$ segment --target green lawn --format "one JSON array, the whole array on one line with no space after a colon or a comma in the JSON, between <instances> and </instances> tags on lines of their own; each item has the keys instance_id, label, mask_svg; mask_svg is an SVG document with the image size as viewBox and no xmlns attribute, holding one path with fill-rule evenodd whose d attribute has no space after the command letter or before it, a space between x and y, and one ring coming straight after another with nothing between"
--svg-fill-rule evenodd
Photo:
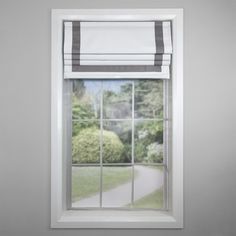
<instances>
[{"instance_id":1,"label":"green lawn","mask_svg":"<svg viewBox=\"0 0 236 236\"><path fill-rule=\"evenodd\" d=\"M86 197L91 196L99 192L100 184L100 167L73 167L72 172L72 202L77 201L81 199ZM113 188L121 184L131 181L131 167L103 167L103 191L105 191Z\"/></svg>"},{"instance_id":2,"label":"green lawn","mask_svg":"<svg viewBox=\"0 0 236 236\"><path fill-rule=\"evenodd\" d=\"M152 166L151 165L146 167L153 169L157 169L161 171L163 171L164 167L163 169L163 166L157 166L159 165L154 166L156 165Z\"/></svg>"},{"instance_id":3,"label":"green lawn","mask_svg":"<svg viewBox=\"0 0 236 236\"><path fill-rule=\"evenodd\" d=\"M100 167L72 167L72 202L78 201L83 198L91 196L99 192L100 184ZM131 173L132 175L131 167L103 167L103 191L106 191L129 181L131 181ZM134 202L133 208L144 208L161 209L163 206L163 189L161 188L152 193ZM151 167L153 168L163 170L159 167ZM127 207L131 207L130 203ZM136 171L135 176L138 174Z\"/></svg>"},{"instance_id":4,"label":"green lawn","mask_svg":"<svg viewBox=\"0 0 236 236\"><path fill-rule=\"evenodd\" d=\"M134 208L146 208L161 209L163 206L163 189L161 188L146 196L134 202L133 207Z\"/></svg>"}]
</instances>

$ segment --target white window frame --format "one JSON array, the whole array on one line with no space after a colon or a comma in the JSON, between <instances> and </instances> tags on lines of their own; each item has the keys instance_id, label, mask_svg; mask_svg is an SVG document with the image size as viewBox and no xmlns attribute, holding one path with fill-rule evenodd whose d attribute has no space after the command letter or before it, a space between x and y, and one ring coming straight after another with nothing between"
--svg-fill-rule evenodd
<instances>
[{"instance_id":1,"label":"white window frame","mask_svg":"<svg viewBox=\"0 0 236 236\"><path fill-rule=\"evenodd\" d=\"M51 227L54 228L183 228L183 9L121 9L83 9L77 10L65 9L53 9L52 14L51 69L51 149ZM173 47L171 79L172 79L172 135L172 166L170 175L171 177L171 200L171 210L167 211L151 211L145 210L141 211L121 210L67 210L66 205L66 163L63 157L63 120L62 116L63 106L63 93L62 89L63 79L63 63L62 54L63 32L63 20L92 20L96 21L101 20L113 21L164 20L172 20ZM101 74L99 78L104 78ZM114 76L110 79L118 78Z\"/></svg>"}]
</instances>

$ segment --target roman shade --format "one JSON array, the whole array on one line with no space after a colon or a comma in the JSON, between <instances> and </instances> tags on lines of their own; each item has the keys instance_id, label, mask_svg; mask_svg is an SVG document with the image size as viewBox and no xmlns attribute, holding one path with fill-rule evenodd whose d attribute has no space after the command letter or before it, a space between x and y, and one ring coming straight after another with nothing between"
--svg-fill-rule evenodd
<instances>
[{"instance_id":1,"label":"roman shade","mask_svg":"<svg viewBox=\"0 0 236 236\"><path fill-rule=\"evenodd\" d=\"M95 22L71 21L69 22L64 22L64 79L97 78L101 76L108 79L111 75L119 78L124 72L127 78L145 78L170 79L170 70L172 49L171 28L171 21L125 22L107 22Z\"/></svg>"}]
</instances>

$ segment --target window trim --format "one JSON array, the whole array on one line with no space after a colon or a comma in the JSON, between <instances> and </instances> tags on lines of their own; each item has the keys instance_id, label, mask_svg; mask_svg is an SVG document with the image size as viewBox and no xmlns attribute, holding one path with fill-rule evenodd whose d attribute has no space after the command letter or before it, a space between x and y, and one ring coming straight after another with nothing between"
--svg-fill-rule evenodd
<instances>
[{"instance_id":1,"label":"window trim","mask_svg":"<svg viewBox=\"0 0 236 236\"><path fill-rule=\"evenodd\" d=\"M51 142L51 228L183 228L183 9L177 9L98 9L64 10L54 9L52 13L51 64ZM63 68L62 51L63 29L62 24L64 20L172 20L173 45L172 80L172 112L173 116L172 125L172 157L171 186L172 193L171 206L172 211L128 211L84 210L67 210L66 205L66 175L64 165L66 165L63 156L63 119L62 115L63 103L63 94L62 90L63 78ZM98 78L103 78L102 73ZM120 77L113 76L114 79Z\"/></svg>"}]
</instances>

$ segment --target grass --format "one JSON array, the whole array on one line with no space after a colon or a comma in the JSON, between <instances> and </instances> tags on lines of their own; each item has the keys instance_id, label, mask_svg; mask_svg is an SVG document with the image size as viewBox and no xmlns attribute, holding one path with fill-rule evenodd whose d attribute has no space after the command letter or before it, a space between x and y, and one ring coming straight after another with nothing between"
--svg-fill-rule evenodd
<instances>
[{"instance_id":1,"label":"grass","mask_svg":"<svg viewBox=\"0 0 236 236\"><path fill-rule=\"evenodd\" d=\"M72 170L72 202L77 201L83 198L91 196L99 192L100 190L100 167L74 167ZM124 183L131 181L131 168L129 167L103 167L103 191L106 191Z\"/></svg>"},{"instance_id":2,"label":"grass","mask_svg":"<svg viewBox=\"0 0 236 236\"><path fill-rule=\"evenodd\" d=\"M74 167L72 170L72 202L79 201L79 200L99 193L100 189L100 167ZM103 192L128 182L131 181L131 167L103 167ZM163 188L161 188L148 195L134 202L132 207L130 203L127 207L140 208L144 208L161 209L163 206ZM163 170L163 168L159 166L151 166L150 168L158 169ZM136 171L135 176L138 174Z\"/></svg>"},{"instance_id":3,"label":"grass","mask_svg":"<svg viewBox=\"0 0 236 236\"><path fill-rule=\"evenodd\" d=\"M144 197L138 200L133 203L133 208L146 208L159 209L163 208L163 188L161 188Z\"/></svg>"},{"instance_id":4,"label":"grass","mask_svg":"<svg viewBox=\"0 0 236 236\"><path fill-rule=\"evenodd\" d=\"M151 169L155 169L156 170L157 169L161 171L163 171L163 166L153 165L154 166L150 165L145 166Z\"/></svg>"}]
</instances>

